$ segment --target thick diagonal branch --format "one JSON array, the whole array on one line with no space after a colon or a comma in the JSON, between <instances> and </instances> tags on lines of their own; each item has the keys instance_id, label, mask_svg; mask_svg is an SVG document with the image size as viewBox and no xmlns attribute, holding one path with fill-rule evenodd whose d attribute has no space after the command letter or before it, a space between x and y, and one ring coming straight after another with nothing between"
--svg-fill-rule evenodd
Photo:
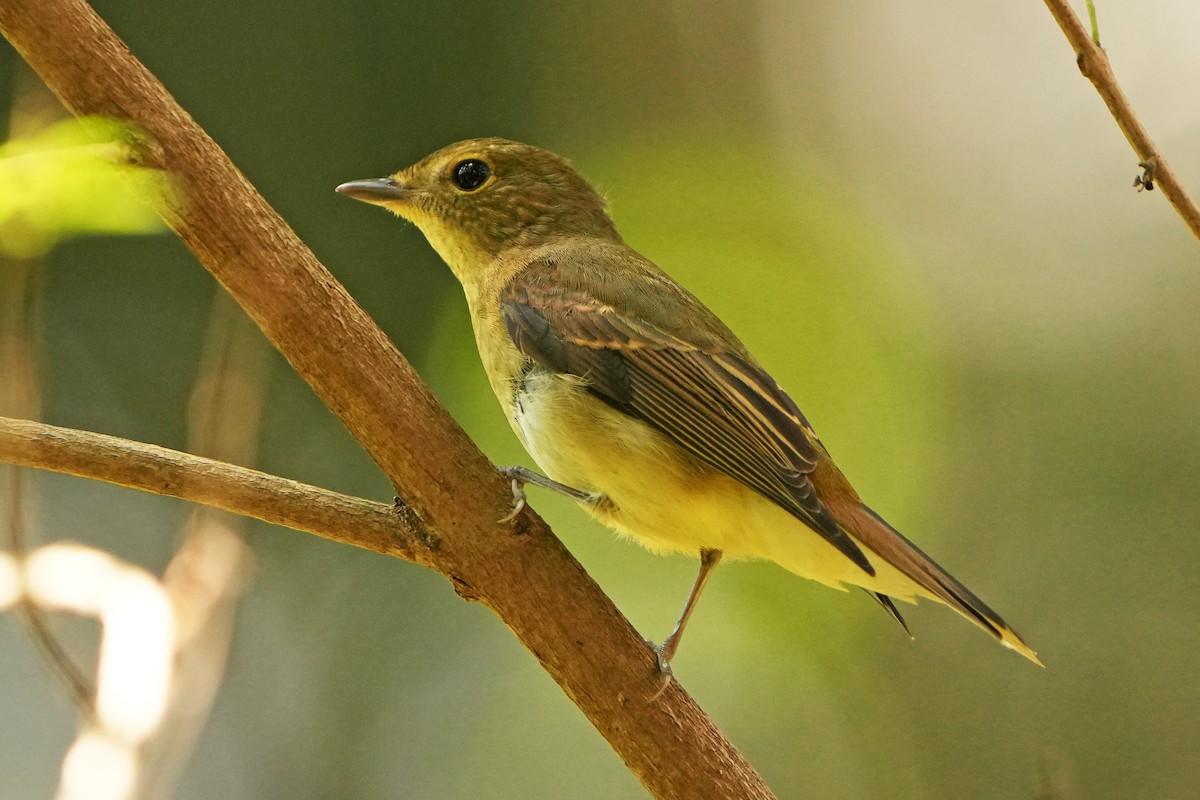
<instances>
[{"instance_id":1,"label":"thick diagonal branch","mask_svg":"<svg viewBox=\"0 0 1200 800\"><path fill-rule=\"evenodd\" d=\"M651 703L657 684L653 654L535 514L524 512L512 526L497 526L510 501L508 486L435 400L395 348L212 141L83 0L0 0L0 29L63 102L76 114L110 116L133 123L151 142L142 159L166 172L174 189L162 211L179 235L376 461L440 545L438 567L452 577L459 591L486 604L512 629L655 797L770 797L760 778L677 684Z\"/></svg>"}]
</instances>

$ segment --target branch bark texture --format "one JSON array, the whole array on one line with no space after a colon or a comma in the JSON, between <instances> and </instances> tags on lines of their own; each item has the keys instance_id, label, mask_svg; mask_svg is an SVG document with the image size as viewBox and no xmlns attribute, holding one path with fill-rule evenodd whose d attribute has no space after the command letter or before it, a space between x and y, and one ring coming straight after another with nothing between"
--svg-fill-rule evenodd
<instances>
[{"instance_id":1,"label":"branch bark texture","mask_svg":"<svg viewBox=\"0 0 1200 800\"><path fill-rule=\"evenodd\" d=\"M141 160L166 172L174 188L162 211L177 233L376 461L439 546L425 551L431 564L452 579L458 593L488 605L537 658L654 796L661 798L764 798L772 796L761 779L676 682L658 697L654 657L643 641L538 518L527 510L510 527L496 524L512 504L508 486L446 413L395 348L221 151L83 0L0 0L0 29L67 107L77 114L108 116L134 123L147 137ZM171 479L183 483L199 478L190 470Z\"/></svg>"},{"instance_id":2,"label":"branch bark texture","mask_svg":"<svg viewBox=\"0 0 1200 800\"><path fill-rule=\"evenodd\" d=\"M125 439L26 420L0 417L0 462L53 471L195 502L428 566L435 566L438 541L408 510L342 494L227 463Z\"/></svg>"},{"instance_id":3,"label":"branch bark texture","mask_svg":"<svg viewBox=\"0 0 1200 800\"><path fill-rule=\"evenodd\" d=\"M1075 51L1079 68L1083 75L1091 81L1139 159L1153 185L1159 187L1196 238L1200 240L1200 208L1190 196L1134 111L1130 102L1117 82L1106 52L1094 41L1082 22L1070 7L1068 0L1045 0L1047 6Z\"/></svg>"}]
</instances>

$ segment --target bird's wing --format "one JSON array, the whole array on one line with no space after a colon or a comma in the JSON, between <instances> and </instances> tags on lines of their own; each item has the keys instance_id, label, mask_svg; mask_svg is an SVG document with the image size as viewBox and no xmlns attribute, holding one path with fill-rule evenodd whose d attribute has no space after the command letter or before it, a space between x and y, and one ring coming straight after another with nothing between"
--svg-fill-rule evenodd
<instances>
[{"instance_id":1,"label":"bird's wing","mask_svg":"<svg viewBox=\"0 0 1200 800\"><path fill-rule=\"evenodd\" d=\"M500 306L507 332L520 352L547 369L584 378L589 391L615 409L648 423L706 464L772 500L830 542L868 574L875 575L874 568L854 540L844 532L820 498L809 476L821 458L828 458L799 409L767 373L744 357L712 343L698 344L684 340L585 291L519 273L500 291Z\"/></svg>"}]
</instances>

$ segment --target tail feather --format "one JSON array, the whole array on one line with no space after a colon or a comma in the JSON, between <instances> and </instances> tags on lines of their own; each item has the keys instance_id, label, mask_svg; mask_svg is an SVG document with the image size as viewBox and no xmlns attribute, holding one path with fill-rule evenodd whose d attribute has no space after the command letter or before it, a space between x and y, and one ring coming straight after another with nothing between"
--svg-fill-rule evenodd
<instances>
[{"instance_id":1,"label":"tail feather","mask_svg":"<svg viewBox=\"0 0 1200 800\"><path fill-rule=\"evenodd\" d=\"M1042 665L1036 654L1001 617L968 589L943 569L919 548L892 527L869 507L862 505L852 511L849 529L856 539L913 581L932 597L941 601L996 638L1003 645L1014 650L1040 666ZM891 614L897 615L892 605ZM876 595L881 602L883 596Z\"/></svg>"},{"instance_id":2,"label":"tail feather","mask_svg":"<svg viewBox=\"0 0 1200 800\"><path fill-rule=\"evenodd\" d=\"M905 620L895 605L891 597L885 594L864 589L903 629L910 639L914 638Z\"/></svg>"}]
</instances>

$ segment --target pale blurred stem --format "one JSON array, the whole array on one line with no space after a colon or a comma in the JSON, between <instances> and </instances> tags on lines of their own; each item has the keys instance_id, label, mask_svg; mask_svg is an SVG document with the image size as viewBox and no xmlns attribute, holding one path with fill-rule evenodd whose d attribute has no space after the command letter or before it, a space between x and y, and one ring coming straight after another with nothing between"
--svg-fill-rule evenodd
<instances>
[{"instance_id":1,"label":"pale blurred stem","mask_svg":"<svg viewBox=\"0 0 1200 800\"><path fill-rule=\"evenodd\" d=\"M83 719L91 721L94 717L94 688L83 672L62 646L52 628L46 611L24 596L17 605L17 610L25 624L32 640L45 661L62 682L76 710ZM24 499L24 482L20 471L12 468L10 479L10 493L9 538L14 556L20 559L26 555Z\"/></svg>"},{"instance_id":2,"label":"pale blurred stem","mask_svg":"<svg viewBox=\"0 0 1200 800\"><path fill-rule=\"evenodd\" d=\"M37 360L33 345L36 303L39 292L41 269L40 261L29 259L12 259L0 257L0 375L4 376L0 389L0 412L37 416L40 408ZM38 652L63 683L79 714L85 719L92 719L94 688L82 671L62 646L54 633L47 612L24 596L16 608ZM11 467L2 471L8 475L8 514L6 530L9 545L14 556L21 559L28 551L26 499L27 490L21 469Z\"/></svg>"},{"instance_id":3,"label":"pale blurred stem","mask_svg":"<svg viewBox=\"0 0 1200 800\"><path fill-rule=\"evenodd\" d=\"M1082 74L1092 82L1139 159L1139 166L1146 170L1145 174L1164 194L1196 238L1200 240L1200 211L1141 122L1116 80L1106 53L1093 38L1073 11L1067 0L1045 0L1047 7L1058 23L1077 55L1077 63Z\"/></svg>"},{"instance_id":4,"label":"pale blurred stem","mask_svg":"<svg viewBox=\"0 0 1200 800\"><path fill-rule=\"evenodd\" d=\"M486 604L514 633L656 798L764 798L772 795L759 776L676 682L653 701L660 684L652 651L536 515L526 510L509 526L496 523L511 509L511 489L448 415L396 349L213 142L83 0L0 0L0 29L70 111L127 120L143 132L138 160L166 171L173 187L161 210L180 237L244 309L382 469L416 515L436 548L406 540L412 553L447 576L461 596ZM197 478L193 467L181 465L176 479L187 482ZM380 549L401 549L393 538L375 539ZM268 504L259 509L282 523L282 515ZM343 524L340 533L353 542L359 533ZM293 497L296 515L306 506L302 493ZM394 528L378 528L374 535L394 534Z\"/></svg>"},{"instance_id":5,"label":"pale blurred stem","mask_svg":"<svg viewBox=\"0 0 1200 800\"><path fill-rule=\"evenodd\" d=\"M139 794L142 799L173 797L173 790L202 733L225 672L234 626L234 612L250 559L244 540L246 519L209 507L199 507L190 517L185 540L164 571L163 584L171 598L184 635L175 656L171 696L163 722L141 748ZM188 449L197 454L227 462L255 464L270 367L270 350L262 335L231 298L218 288L213 298L198 374L189 405Z\"/></svg>"}]
</instances>

